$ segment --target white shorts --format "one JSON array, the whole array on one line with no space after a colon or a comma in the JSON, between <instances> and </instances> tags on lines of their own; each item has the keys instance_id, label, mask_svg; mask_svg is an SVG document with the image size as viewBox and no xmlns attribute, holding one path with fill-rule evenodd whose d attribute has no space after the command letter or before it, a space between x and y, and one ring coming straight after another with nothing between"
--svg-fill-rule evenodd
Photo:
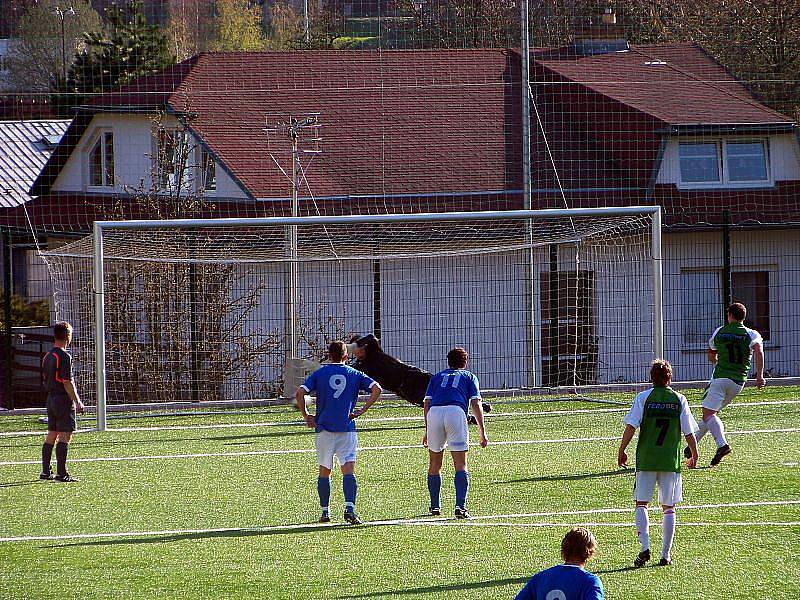
<instances>
[{"instance_id":1,"label":"white shorts","mask_svg":"<svg viewBox=\"0 0 800 600\"><path fill-rule=\"evenodd\" d=\"M316 433L316 448L318 464L328 469L332 469L334 456L336 456L340 466L356 460L357 448L357 434L355 431L351 432L331 432L323 430Z\"/></svg>"},{"instance_id":2,"label":"white shorts","mask_svg":"<svg viewBox=\"0 0 800 600\"><path fill-rule=\"evenodd\" d=\"M682 483L681 474L676 472L637 471L635 477L634 496L634 500L638 502L651 502L653 497L655 485L658 484L658 498L661 505L673 506L681 502L682 498Z\"/></svg>"},{"instance_id":3,"label":"white shorts","mask_svg":"<svg viewBox=\"0 0 800 600\"><path fill-rule=\"evenodd\" d=\"M440 452L446 447L451 451L467 451L469 446L469 436L466 415L459 406L449 405L447 406L434 406L429 409L427 420L427 436L429 451Z\"/></svg>"},{"instance_id":4,"label":"white shorts","mask_svg":"<svg viewBox=\"0 0 800 600\"><path fill-rule=\"evenodd\" d=\"M739 384L728 378L716 378L711 380L702 398L702 407L714 411L718 411L730 404L737 394L741 392L745 384Z\"/></svg>"}]
</instances>

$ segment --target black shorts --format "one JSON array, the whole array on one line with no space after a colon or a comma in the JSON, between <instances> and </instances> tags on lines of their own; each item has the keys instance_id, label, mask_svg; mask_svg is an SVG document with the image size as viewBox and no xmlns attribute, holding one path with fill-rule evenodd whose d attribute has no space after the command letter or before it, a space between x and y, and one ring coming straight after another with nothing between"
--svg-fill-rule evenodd
<instances>
[{"instance_id":1,"label":"black shorts","mask_svg":"<svg viewBox=\"0 0 800 600\"><path fill-rule=\"evenodd\" d=\"M74 404L70 398L65 396L48 396L47 407L48 431L67 432L74 432L77 428L76 412Z\"/></svg>"}]
</instances>

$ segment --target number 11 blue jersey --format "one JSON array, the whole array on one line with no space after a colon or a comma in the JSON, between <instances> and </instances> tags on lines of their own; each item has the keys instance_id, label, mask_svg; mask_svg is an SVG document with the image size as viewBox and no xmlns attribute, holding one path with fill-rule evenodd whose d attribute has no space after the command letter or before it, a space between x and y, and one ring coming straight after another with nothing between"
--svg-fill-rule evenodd
<instances>
[{"instance_id":1,"label":"number 11 blue jersey","mask_svg":"<svg viewBox=\"0 0 800 600\"><path fill-rule=\"evenodd\" d=\"M475 399L481 400L478 377L466 369L447 369L434 375L428 385L425 398L430 401L431 406L440 406L455 405L461 407L467 414L470 400Z\"/></svg>"}]
</instances>

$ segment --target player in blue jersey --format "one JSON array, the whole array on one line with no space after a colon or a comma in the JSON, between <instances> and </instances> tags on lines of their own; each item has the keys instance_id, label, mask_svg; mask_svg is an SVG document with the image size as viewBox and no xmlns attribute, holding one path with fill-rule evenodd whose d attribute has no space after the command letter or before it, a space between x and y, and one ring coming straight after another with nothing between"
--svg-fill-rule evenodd
<instances>
[{"instance_id":1,"label":"player in blue jersey","mask_svg":"<svg viewBox=\"0 0 800 600\"><path fill-rule=\"evenodd\" d=\"M597 542L592 533L581 527L575 527L566 534L561 543L561 552L564 563L542 571L533 576L515 598L515 600L604 600L604 589L599 577L584 570L586 564L596 552Z\"/></svg>"},{"instance_id":2,"label":"player in blue jersey","mask_svg":"<svg viewBox=\"0 0 800 600\"><path fill-rule=\"evenodd\" d=\"M45 356L42 362L42 370L44 386L47 391L47 415L48 431L42 449L42 470L39 477L43 480L54 480L60 482L78 482L77 478L72 477L66 470L67 455L73 432L77 429L76 412L84 412L85 407L78 395L73 379L71 356L66 350L72 339L72 327L67 321L54 324L54 346ZM55 448L57 463L57 471L54 477L52 473L51 466L52 453Z\"/></svg>"},{"instance_id":3,"label":"player in blue jersey","mask_svg":"<svg viewBox=\"0 0 800 600\"><path fill-rule=\"evenodd\" d=\"M486 447L488 440L485 429L478 378L466 368L468 354L463 348L455 347L448 352L447 359L449 368L434 375L429 384L424 399L424 410L426 429L423 444L429 451L428 487L430 495L430 513L435 516L441 515L441 471L445 446L449 446L456 471L454 480L456 496L455 517L464 519L470 518L466 506L469 484L467 465L467 453L469 445L467 416L470 404L479 429L481 447Z\"/></svg>"},{"instance_id":4,"label":"player in blue jersey","mask_svg":"<svg viewBox=\"0 0 800 600\"><path fill-rule=\"evenodd\" d=\"M345 502L344 520L354 526L362 522L355 512L357 484L354 472L357 449L357 439L355 419L365 413L381 395L381 388L379 384L361 372L343 364L348 359L345 343L337 341L330 344L328 354L331 364L324 365L309 375L297 391L295 397L297 405L308 427L316 429L316 447L319 472L317 486L322 512L319 522L330 522L330 498L331 490L330 479L334 456L338 459L343 477L342 483ZM316 391L316 415L309 414L306 407L305 395ZM359 391L371 391L370 397L362 408L356 409Z\"/></svg>"}]
</instances>

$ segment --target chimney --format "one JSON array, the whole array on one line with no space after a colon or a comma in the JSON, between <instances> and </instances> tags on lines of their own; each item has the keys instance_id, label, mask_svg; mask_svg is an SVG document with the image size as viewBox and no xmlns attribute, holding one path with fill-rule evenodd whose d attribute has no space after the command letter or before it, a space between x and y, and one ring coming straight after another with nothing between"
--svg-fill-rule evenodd
<instances>
[{"instance_id":1,"label":"chimney","mask_svg":"<svg viewBox=\"0 0 800 600\"><path fill-rule=\"evenodd\" d=\"M585 24L579 24L576 28L573 45L576 55L587 56L614 52L627 51L629 47L623 26L617 22L617 16L613 6L613 2L609 1L608 5L605 7L599 23L595 23L591 17Z\"/></svg>"}]
</instances>

